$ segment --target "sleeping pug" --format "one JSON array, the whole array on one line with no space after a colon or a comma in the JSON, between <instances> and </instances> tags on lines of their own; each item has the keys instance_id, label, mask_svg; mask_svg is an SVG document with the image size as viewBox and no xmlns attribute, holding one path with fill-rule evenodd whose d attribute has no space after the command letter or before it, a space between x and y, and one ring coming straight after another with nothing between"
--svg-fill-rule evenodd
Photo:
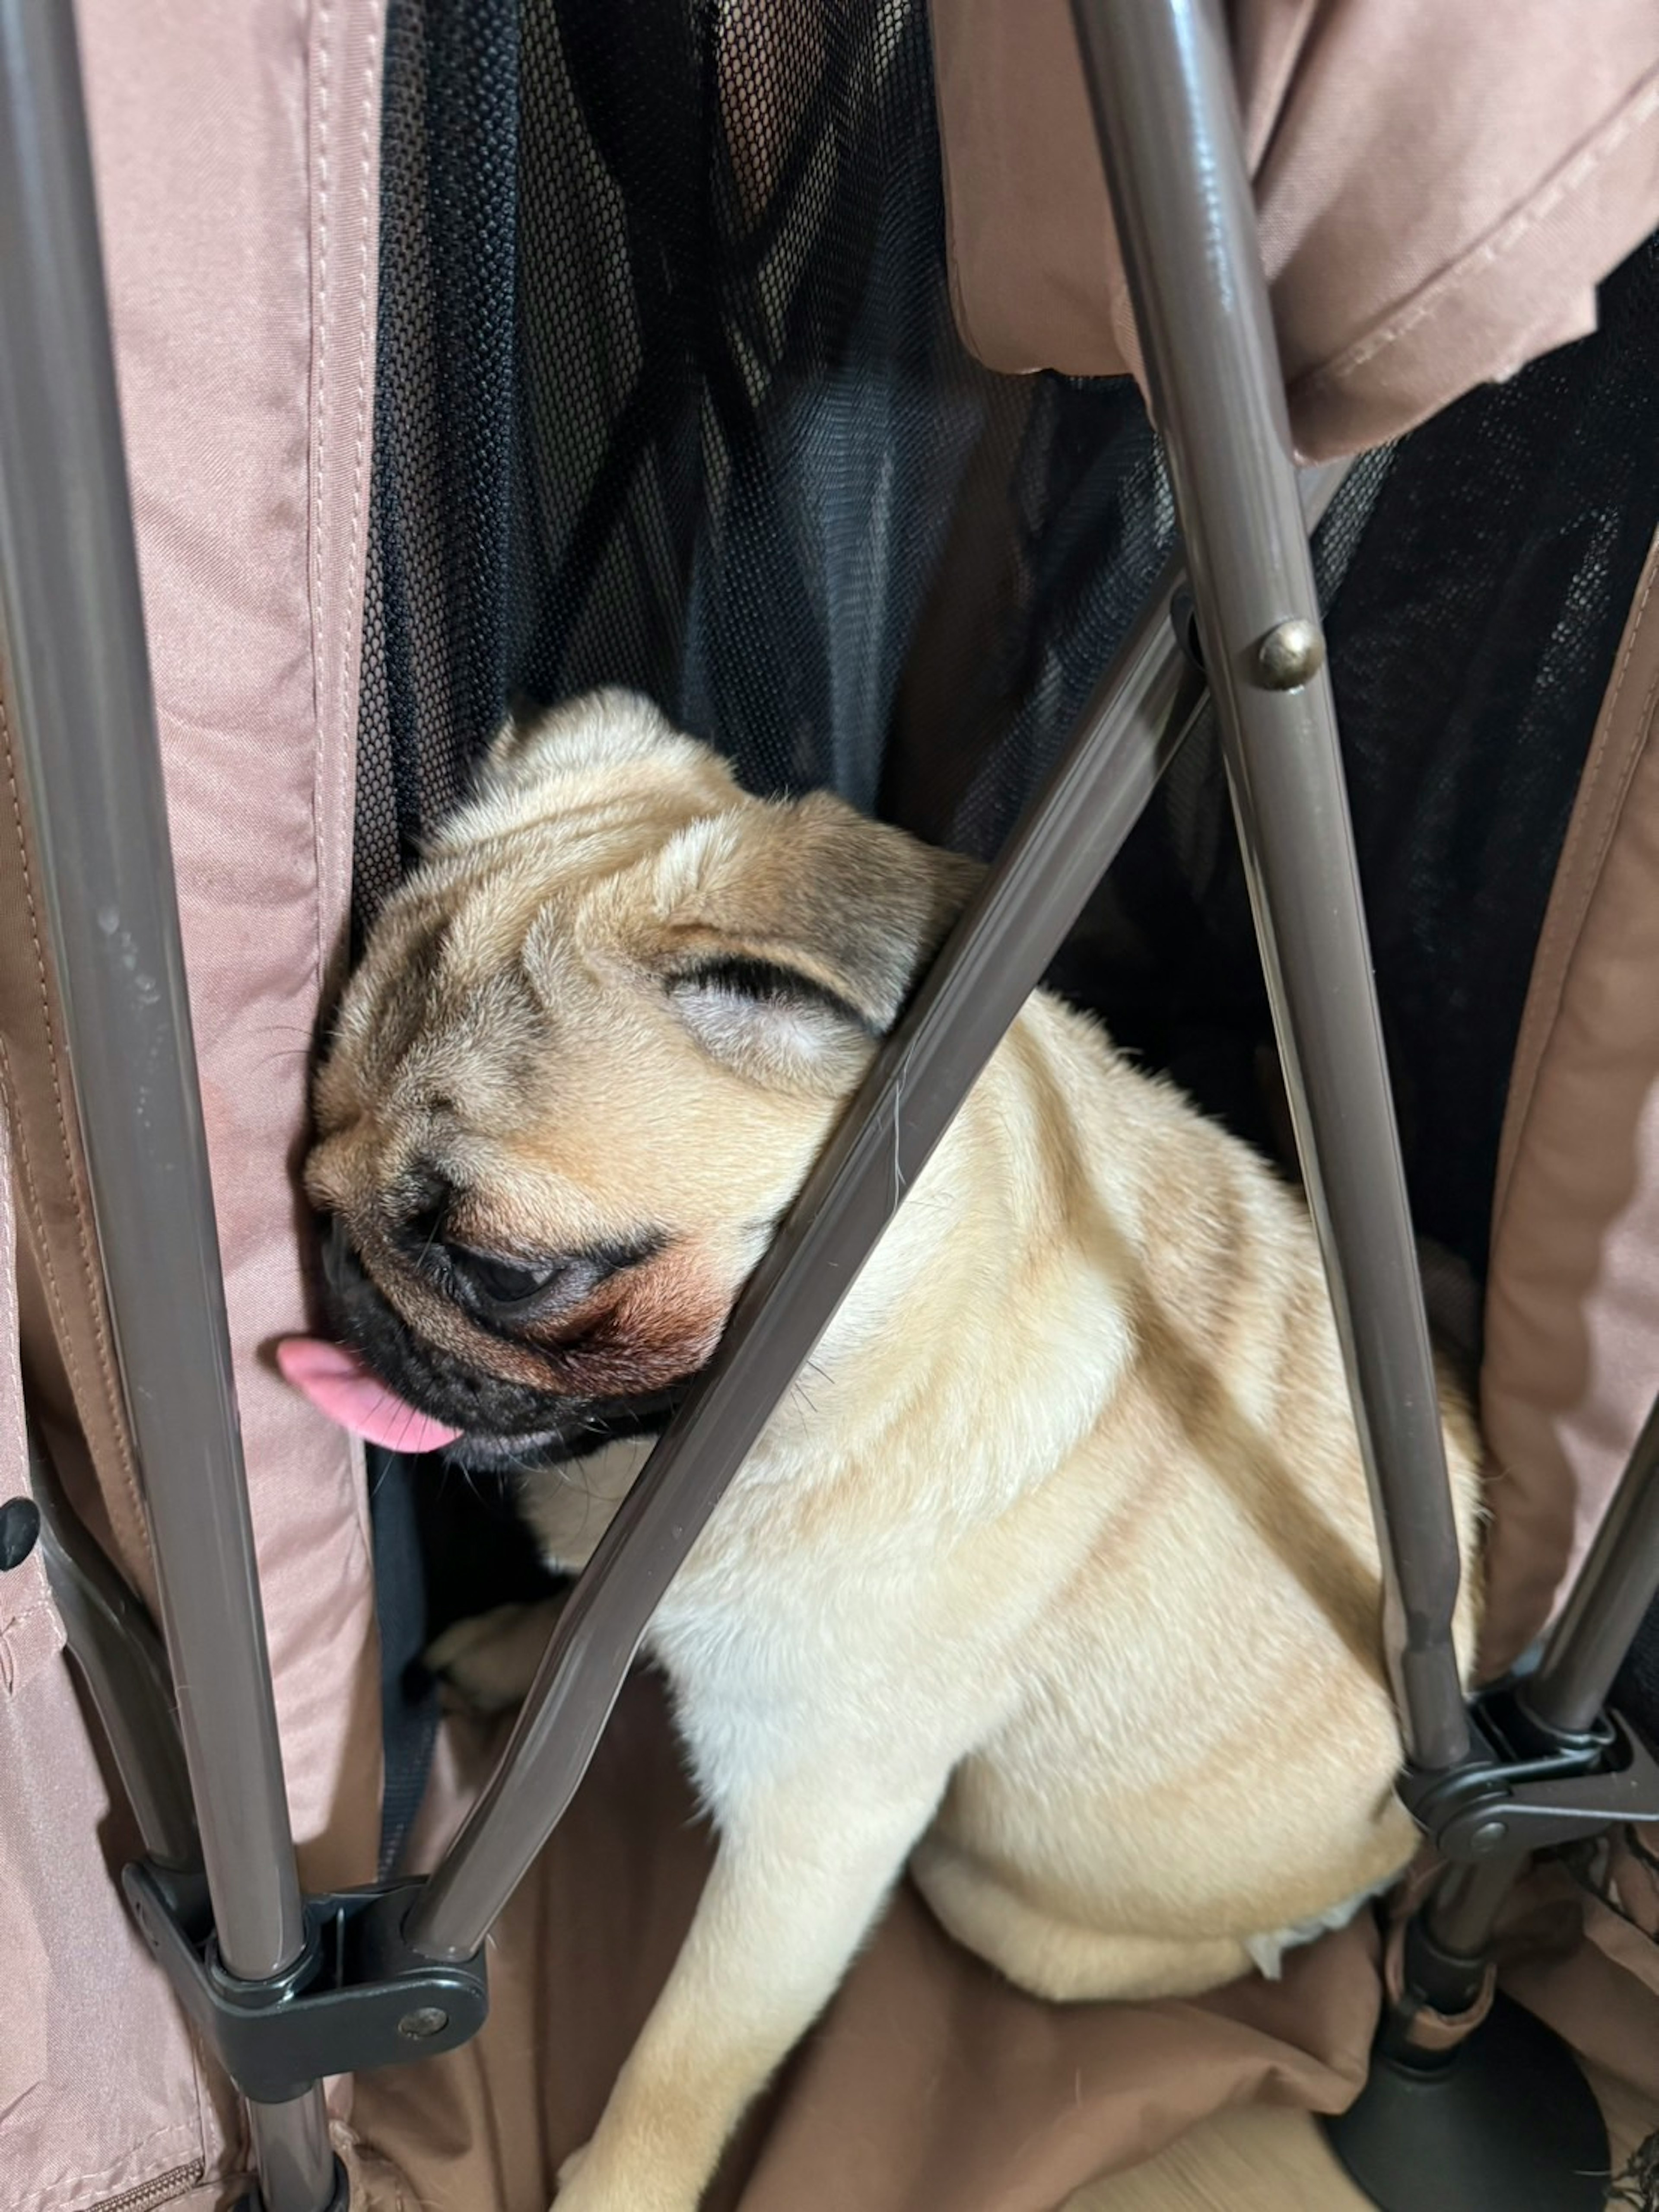
<instances>
[{"instance_id":1,"label":"sleeping pug","mask_svg":"<svg viewBox=\"0 0 1659 2212\"><path fill-rule=\"evenodd\" d=\"M589 2143L561 2175L558 2212L692 2212L739 2114L831 1995L905 1869L947 1930L1026 1990L1054 2001L1186 1995L1277 1965L1285 1948L1343 1920L1404 1869L1416 1836L1392 1789L1401 1749L1382 1668L1378 1557L1326 1287L1304 1205L1247 1148L1116 1055L1097 1026L1039 991L1028 1002L666 1595L650 1634L720 1850L686 1943ZM522 1468L524 1507L557 1566L582 1565L687 1381L709 1359L738 1291L969 888L971 869L821 794L784 804L745 795L720 759L629 694L601 692L501 735L477 788L383 914L346 996L318 1087L310 1195L334 1219L333 1347L290 1346L294 1379L351 1426L476 1467ZM548 1624L509 1614L453 1643L452 1669L490 1697L522 1691ZM1478 1524L1475 1437L1449 1390L1443 1415L1465 1556ZM1457 1627L1467 1665L1476 1611L1468 1575Z\"/></svg>"}]
</instances>

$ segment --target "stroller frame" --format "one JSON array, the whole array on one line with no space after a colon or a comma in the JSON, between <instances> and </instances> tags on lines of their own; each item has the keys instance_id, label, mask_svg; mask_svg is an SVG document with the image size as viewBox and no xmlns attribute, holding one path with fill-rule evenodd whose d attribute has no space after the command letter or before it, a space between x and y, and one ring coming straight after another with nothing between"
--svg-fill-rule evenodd
<instances>
[{"instance_id":1,"label":"stroller frame","mask_svg":"<svg viewBox=\"0 0 1659 2212\"><path fill-rule=\"evenodd\" d=\"M127 1893L142 1928L249 2105L264 2212L324 2212L348 2203L321 2079L337 2071L417 2057L464 2041L483 2022L483 1938L574 1793L656 1602L1028 993L1036 986L1202 705L1208 673L1304 1176L1339 1327L1384 1565L1384 1645L1408 1759L1401 1785L1449 1867L1406 1938L1404 1983L1360 2105L1332 2131L1362 2185L1382 2203L1422 2203L1424 2112L1471 2160L1456 2202L1472 2209L1527 2202L1515 2191L1542 2158L1556 2168L1552 2204L1600 2202L1583 2160L1606 2166L1606 2141L1565 2047L1534 2027L1527 2063L1555 2070L1549 2097L1534 2094L1506 2115L1503 2140L1480 2131L1478 2032L1449 2060L1413 2030L1424 2009L1467 2014L1487 1986L1497 1915L1528 1851L1659 1814L1659 1775L1627 1731L1602 1714L1616 1669L1659 1583L1659 1407L1534 1673L1470 1708L1450 1639L1459 1566L1437 1396L1370 959L1307 535L1337 489L1342 465L1308 471L1298 485L1269 315L1219 0L1073 0L1132 298L1176 491L1195 643L1175 599L1183 579L1168 569L1063 756L884 1049L732 1316L719 1352L636 1484L566 1607L503 1759L441 1867L426 1882L325 1899L303 1897L297 1880L254 1559L110 340L70 0L0 0L0 626L21 725L30 813L121 1370L155 1544L161 1640L64 1504L44 1453L32 1449L47 1568L149 1854ZM324 1929L350 1931L342 1970L321 1964Z\"/></svg>"}]
</instances>

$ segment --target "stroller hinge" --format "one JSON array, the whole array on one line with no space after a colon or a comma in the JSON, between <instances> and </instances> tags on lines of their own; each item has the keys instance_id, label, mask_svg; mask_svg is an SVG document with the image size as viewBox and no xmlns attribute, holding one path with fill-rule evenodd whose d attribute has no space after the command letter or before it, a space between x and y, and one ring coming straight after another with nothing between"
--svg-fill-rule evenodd
<instances>
[{"instance_id":1,"label":"stroller hinge","mask_svg":"<svg viewBox=\"0 0 1659 2212\"><path fill-rule=\"evenodd\" d=\"M1402 1799L1442 1858L1466 1863L1580 1842L1623 1825L1659 1823L1659 1765L1637 1735L1616 1715L1601 1714L1584 1732L1561 1730L1544 1722L1529 1700L1526 1680L1503 1682L1475 1700L1471 1711L1471 1756L1453 1770L1431 1773L1407 1769L1399 1786Z\"/></svg>"},{"instance_id":2,"label":"stroller hinge","mask_svg":"<svg viewBox=\"0 0 1659 2212\"><path fill-rule=\"evenodd\" d=\"M463 2045L483 2027L489 2005L483 1951L459 1962L428 1960L410 1948L403 1929L423 1884L417 1881L328 1894L306 1899L307 1944L295 1966L280 1976L252 1982L231 1975L219 1957L204 1882L200 1876L141 1861L125 1869L122 1884L139 1928L216 2059L241 2094L258 2103L282 2105L326 2076L410 2062Z\"/></svg>"}]
</instances>

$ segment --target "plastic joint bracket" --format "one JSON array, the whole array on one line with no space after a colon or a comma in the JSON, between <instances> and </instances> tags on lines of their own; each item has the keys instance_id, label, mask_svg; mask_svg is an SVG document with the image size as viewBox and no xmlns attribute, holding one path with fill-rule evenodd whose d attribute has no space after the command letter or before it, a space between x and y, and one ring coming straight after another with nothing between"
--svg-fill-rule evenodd
<instances>
[{"instance_id":1,"label":"plastic joint bracket","mask_svg":"<svg viewBox=\"0 0 1659 2212\"><path fill-rule=\"evenodd\" d=\"M1399 1784L1401 1798L1442 1856L1462 1864L1566 1844L1629 1824L1659 1824L1659 1763L1620 1717L1605 1714L1581 1737L1544 1729L1528 1710L1523 1683L1502 1683L1474 1701L1470 1716L1471 1758L1449 1772L1406 1771Z\"/></svg>"},{"instance_id":2,"label":"plastic joint bracket","mask_svg":"<svg viewBox=\"0 0 1659 2212\"><path fill-rule=\"evenodd\" d=\"M402 1931L422 1883L415 1881L319 1896L305 1901L307 1941L300 1958L286 1973L266 1980L246 1981L229 1974L219 1957L205 1887L202 1878L143 1862L127 1867L122 1882L138 1927L212 2053L241 2094L258 2103L286 2103L325 2076L410 2062L459 2047L480 2031L489 2010L483 1951L460 1963L431 1961L413 1952Z\"/></svg>"}]
</instances>

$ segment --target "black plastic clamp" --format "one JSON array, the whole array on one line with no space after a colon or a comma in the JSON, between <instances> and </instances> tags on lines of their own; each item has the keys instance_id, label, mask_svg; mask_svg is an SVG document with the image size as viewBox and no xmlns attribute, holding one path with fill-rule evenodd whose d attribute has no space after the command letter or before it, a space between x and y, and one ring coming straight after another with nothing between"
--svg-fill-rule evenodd
<instances>
[{"instance_id":1,"label":"black plastic clamp","mask_svg":"<svg viewBox=\"0 0 1659 2212\"><path fill-rule=\"evenodd\" d=\"M1501 1685L1476 1701L1471 1711L1471 1753L1468 1761L1449 1772L1426 1773L1407 1768L1400 1783L1401 1796L1432 1844L1445 1859L1467 1863L1580 1841L1625 1825L1659 1823L1659 1765L1638 1736L1617 1716L1604 1716L1586 1735L1570 1737L1544 1733L1528 1713L1524 1683Z\"/></svg>"},{"instance_id":2,"label":"black plastic clamp","mask_svg":"<svg viewBox=\"0 0 1659 2212\"><path fill-rule=\"evenodd\" d=\"M294 1968L269 1980L244 1981L228 1973L220 1960L203 1878L142 1862L125 1869L122 1884L139 1928L212 2053L240 2093L256 2102L284 2103L325 2076L407 2063L459 2047L482 2028L489 2008L483 1951L460 1963L434 1962L413 1952L402 1931L422 1886L418 1881L329 1894L306 1900L307 1942Z\"/></svg>"}]
</instances>

